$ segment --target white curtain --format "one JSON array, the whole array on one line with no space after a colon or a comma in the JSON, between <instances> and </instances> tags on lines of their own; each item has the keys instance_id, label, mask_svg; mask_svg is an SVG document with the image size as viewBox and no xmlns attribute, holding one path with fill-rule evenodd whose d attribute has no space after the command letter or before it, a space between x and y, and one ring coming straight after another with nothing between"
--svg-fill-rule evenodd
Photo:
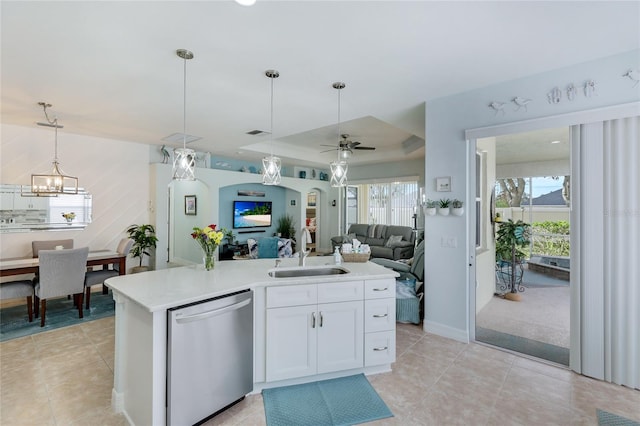
<instances>
[{"instance_id":1,"label":"white curtain","mask_svg":"<svg viewBox=\"0 0 640 426\"><path fill-rule=\"evenodd\" d=\"M571 368L589 376L634 388L640 388L640 135L640 116L612 120L573 127L572 167L576 185L572 189L572 218L577 220L572 230L572 349Z\"/></svg>"}]
</instances>

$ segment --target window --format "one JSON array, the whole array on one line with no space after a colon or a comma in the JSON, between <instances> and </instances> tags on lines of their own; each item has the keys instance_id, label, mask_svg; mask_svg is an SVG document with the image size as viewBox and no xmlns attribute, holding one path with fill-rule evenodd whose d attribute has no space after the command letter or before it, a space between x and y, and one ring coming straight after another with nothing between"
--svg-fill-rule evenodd
<instances>
[{"instance_id":1,"label":"window","mask_svg":"<svg viewBox=\"0 0 640 426\"><path fill-rule=\"evenodd\" d=\"M360 195L357 199L359 215L356 221L352 222L354 214L348 216L349 224L354 223L383 224L388 225L409 226L414 227L414 216L416 212L419 195L418 180L410 180L408 181L380 182L371 184L353 185L356 189L356 193ZM354 208L350 204L349 208Z\"/></svg>"},{"instance_id":2,"label":"window","mask_svg":"<svg viewBox=\"0 0 640 426\"><path fill-rule=\"evenodd\" d=\"M486 182L487 178L486 165L486 152L476 152L476 181L475 198L476 220L476 229L475 233L476 249L481 250L487 247L486 237L487 233L486 231L487 227L486 223L487 219L487 197Z\"/></svg>"}]
</instances>

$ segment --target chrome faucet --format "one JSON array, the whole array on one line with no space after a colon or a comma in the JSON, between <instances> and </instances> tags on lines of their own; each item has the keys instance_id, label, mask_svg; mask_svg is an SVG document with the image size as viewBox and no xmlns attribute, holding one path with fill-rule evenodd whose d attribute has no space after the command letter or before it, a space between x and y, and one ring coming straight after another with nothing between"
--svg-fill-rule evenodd
<instances>
[{"instance_id":1,"label":"chrome faucet","mask_svg":"<svg viewBox=\"0 0 640 426\"><path fill-rule=\"evenodd\" d=\"M302 250L300 251L299 252L299 266L305 266L305 261L307 256L310 254L311 250L306 251Z\"/></svg>"}]
</instances>

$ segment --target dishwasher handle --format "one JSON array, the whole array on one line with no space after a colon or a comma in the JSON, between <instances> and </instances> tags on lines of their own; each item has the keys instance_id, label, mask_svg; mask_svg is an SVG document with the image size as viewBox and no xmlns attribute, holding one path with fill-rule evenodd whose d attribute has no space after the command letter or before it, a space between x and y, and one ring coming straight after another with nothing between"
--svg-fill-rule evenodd
<instances>
[{"instance_id":1,"label":"dishwasher handle","mask_svg":"<svg viewBox=\"0 0 640 426\"><path fill-rule=\"evenodd\" d=\"M215 316L223 314L230 311L239 309L251 303L252 299L249 298L243 301L222 308L204 312L192 315L186 316L179 316L180 314L176 315L176 323L181 324L206 319Z\"/></svg>"}]
</instances>

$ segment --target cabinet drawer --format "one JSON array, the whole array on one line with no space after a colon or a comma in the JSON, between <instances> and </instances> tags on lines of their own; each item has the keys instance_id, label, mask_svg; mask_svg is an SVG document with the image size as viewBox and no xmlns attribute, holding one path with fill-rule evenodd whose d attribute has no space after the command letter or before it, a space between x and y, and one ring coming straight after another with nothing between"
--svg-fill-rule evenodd
<instances>
[{"instance_id":1,"label":"cabinet drawer","mask_svg":"<svg viewBox=\"0 0 640 426\"><path fill-rule=\"evenodd\" d=\"M363 281L354 281L352 282L338 282L318 284L317 297L318 295L318 303L327 303L363 300L364 299Z\"/></svg>"},{"instance_id":2,"label":"cabinet drawer","mask_svg":"<svg viewBox=\"0 0 640 426\"><path fill-rule=\"evenodd\" d=\"M365 283L365 299L390 298L390 297L395 298L395 279L391 278L392 279L366 280Z\"/></svg>"},{"instance_id":3,"label":"cabinet drawer","mask_svg":"<svg viewBox=\"0 0 640 426\"><path fill-rule=\"evenodd\" d=\"M266 290L266 307L269 308L293 306L315 304L317 303L317 284L309 284L307 285L275 286L269 287Z\"/></svg>"},{"instance_id":4,"label":"cabinet drawer","mask_svg":"<svg viewBox=\"0 0 640 426\"><path fill-rule=\"evenodd\" d=\"M373 332L393 330L395 327L395 298L389 298L385 299L374 299L365 301L365 332Z\"/></svg>"},{"instance_id":5,"label":"cabinet drawer","mask_svg":"<svg viewBox=\"0 0 640 426\"><path fill-rule=\"evenodd\" d=\"M365 333L365 367L390 363L395 362L395 330L391 331L387 331L374 333Z\"/></svg>"}]
</instances>

